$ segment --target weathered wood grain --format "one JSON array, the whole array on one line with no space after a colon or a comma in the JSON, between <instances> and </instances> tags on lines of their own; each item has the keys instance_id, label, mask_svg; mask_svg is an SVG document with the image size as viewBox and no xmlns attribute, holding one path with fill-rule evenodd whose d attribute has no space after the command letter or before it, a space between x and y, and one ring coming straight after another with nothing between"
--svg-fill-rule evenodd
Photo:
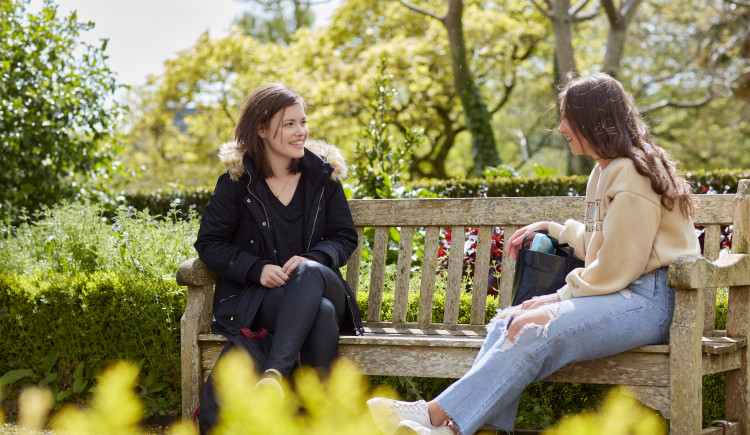
<instances>
[{"instance_id":1,"label":"weathered wood grain","mask_svg":"<svg viewBox=\"0 0 750 435\"><path fill-rule=\"evenodd\" d=\"M718 260L711 262L702 257L679 257L673 261L668 270L668 287L678 290L703 289L707 287L732 286L739 286L748 282L750 267L750 254L729 254L721 256Z\"/></svg>"},{"instance_id":2,"label":"weathered wood grain","mask_svg":"<svg viewBox=\"0 0 750 435\"><path fill-rule=\"evenodd\" d=\"M373 245L373 259L371 268L370 285L367 316L366 317L368 321L376 321L380 320L381 313L385 273L388 245L388 234L389 228L386 226L380 226L375 228L375 233Z\"/></svg>"},{"instance_id":3,"label":"weathered wood grain","mask_svg":"<svg viewBox=\"0 0 750 435\"><path fill-rule=\"evenodd\" d=\"M402 227L400 235L399 250L397 264L397 273L394 292L394 305L392 318L394 322L406 322L408 303L409 283L411 275L411 268L414 228L412 227Z\"/></svg>"},{"instance_id":4,"label":"weathered wood grain","mask_svg":"<svg viewBox=\"0 0 750 435\"><path fill-rule=\"evenodd\" d=\"M446 283L446 291L444 319L444 323L453 324L457 325L460 305L460 297L462 290L462 282L465 234L465 226L451 226L451 239L454 249L449 249L449 256L448 275Z\"/></svg>"},{"instance_id":5,"label":"weathered wood grain","mask_svg":"<svg viewBox=\"0 0 750 435\"><path fill-rule=\"evenodd\" d=\"M503 240L504 246L502 257L502 272L500 286L498 294L498 308L503 308L511 305L512 301L512 290L515 274L516 261L510 254L510 250L504 247L509 246L509 240L520 227L517 225L506 225L504 228L504 236Z\"/></svg>"},{"instance_id":6,"label":"weathered wood grain","mask_svg":"<svg viewBox=\"0 0 750 435\"><path fill-rule=\"evenodd\" d=\"M489 279L488 275L490 263L490 256L492 237L492 226L483 225L478 227L478 233L476 245L476 249L475 268L473 276L472 303L471 308L470 323L477 325L485 324L485 318L488 283ZM482 256L478 253L484 253Z\"/></svg>"},{"instance_id":7,"label":"weathered wood grain","mask_svg":"<svg viewBox=\"0 0 750 435\"><path fill-rule=\"evenodd\" d=\"M182 417L189 417L197 409L199 395L203 384L200 349L198 343L198 335L207 332L211 318L213 299L213 285L195 286L191 284L188 288L186 307L180 322L181 334L181 367L182 375L181 379L182 395ZM199 264L193 261L190 265ZM195 275L188 275L188 277L195 277ZM181 278L187 278L184 274Z\"/></svg>"},{"instance_id":8,"label":"weathered wood grain","mask_svg":"<svg viewBox=\"0 0 750 435\"><path fill-rule=\"evenodd\" d=\"M676 434L688 434L700 432L702 418L701 408L702 398L702 362L701 353L704 307L703 301L704 295L702 288L707 286L701 285L699 290L675 290L675 306L674 315L670 331L670 359L668 367L670 371L670 410L672 419L670 430Z\"/></svg>"},{"instance_id":9,"label":"weathered wood grain","mask_svg":"<svg viewBox=\"0 0 750 435\"><path fill-rule=\"evenodd\" d=\"M358 293L362 253L364 229L362 226L357 226L356 229L358 241L355 250L350 257L347 264L346 276L346 280L356 297L357 291Z\"/></svg>"},{"instance_id":10,"label":"weathered wood grain","mask_svg":"<svg viewBox=\"0 0 750 435\"><path fill-rule=\"evenodd\" d=\"M216 273L198 258L192 258L184 261L180 266L176 275L176 281L179 286L193 286L195 287L215 284L216 280Z\"/></svg>"},{"instance_id":11,"label":"weathered wood grain","mask_svg":"<svg viewBox=\"0 0 750 435\"><path fill-rule=\"evenodd\" d=\"M392 226L422 226L433 225L448 226L459 225L472 226L487 225L496 226L513 225L522 226L536 221L551 220L561 223L570 218L583 219L585 197L525 197L521 198L441 198L415 199L361 200L350 200L349 204L356 224L364 226L376 226L386 224ZM733 220L734 204L734 195L725 194L721 195L692 195L698 209L694 221L699 225L707 223L731 224Z\"/></svg>"},{"instance_id":12,"label":"weathered wood grain","mask_svg":"<svg viewBox=\"0 0 750 435\"><path fill-rule=\"evenodd\" d=\"M704 231L704 244L703 257L712 262L719 258L720 250L720 246L721 224L706 224ZM716 288L712 287L705 288L706 293L704 303L704 330L711 330L715 328L716 293Z\"/></svg>"},{"instance_id":13,"label":"weathered wood grain","mask_svg":"<svg viewBox=\"0 0 750 435\"><path fill-rule=\"evenodd\" d=\"M427 226L425 229L425 245L423 257L421 281L418 312L418 323L423 324L428 324L432 322L433 305L435 286L435 274L437 262L438 243L440 228L439 226Z\"/></svg>"}]
</instances>

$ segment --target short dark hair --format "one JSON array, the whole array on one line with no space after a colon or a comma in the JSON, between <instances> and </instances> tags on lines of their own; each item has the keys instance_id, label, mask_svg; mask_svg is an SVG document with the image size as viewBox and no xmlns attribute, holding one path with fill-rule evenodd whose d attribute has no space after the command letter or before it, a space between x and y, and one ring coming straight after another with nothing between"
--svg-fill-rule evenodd
<instances>
[{"instance_id":1,"label":"short dark hair","mask_svg":"<svg viewBox=\"0 0 750 435\"><path fill-rule=\"evenodd\" d=\"M235 141L244 149L246 154L252 158L259 177L265 179L272 175L267 159L264 144L258 133L261 128L271 129L270 120L275 114L294 104L301 104L306 108L304 100L298 93L285 84L279 83L268 83L258 87L248 96L240 114L234 133ZM290 172L297 172L299 162L293 162Z\"/></svg>"},{"instance_id":2,"label":"short dark hair","mask_svg":"<svg viewBox=\"0 0 750 435\"><path fill-rule=\"evenodd\" d=\"M560 94L560 107L562 117L568 120L574 133L578 139L585 139L597 155L605 159L626 157L632 160L638 173L649 178L652 187L661 197L661 204L670 211L677 201L684 216L693 216L694 208L691 196L692 190L688 182L676 172L675 165L664 149L654 144L651 138L648 126L643 119L632 97L616 79L606 73L598 73L576 78L570 77L566 85ZM635 150L641 150L643 153L636 154Z\"/></svg>"}]
</instances>

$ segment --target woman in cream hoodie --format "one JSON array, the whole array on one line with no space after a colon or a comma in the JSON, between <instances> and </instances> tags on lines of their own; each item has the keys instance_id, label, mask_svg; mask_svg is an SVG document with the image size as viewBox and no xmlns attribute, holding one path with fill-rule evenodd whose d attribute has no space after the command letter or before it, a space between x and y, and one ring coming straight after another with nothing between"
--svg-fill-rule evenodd
<instances>
[{"instance_id":1,"label":"woman in cream hoodie","mask_svg":"<svg viewBox=\"0 0 750 435\"><path fill-rule=\"evenodd\" d=\"M431 402L401 402L380 398L371 399L368 403L374 418L386 433L447 434L472 434L485 424L512 431L521 392L528 384L542 380L566 364L613 355L639 346L667 342L674 306L674 291L666 286L667 266L678 256L700 255L692 218L694 209L687 181L679 175L664 150L654 144L632 98L617 80L603 73L571 80L560 94L561 120L557 130L568 139L572 154L589 156L597 161L588 181L583 222L538 222L519 229L509 240L510 254L516 257L523 237L534 230L548 229L550 235L573 246L576 254L583 254L585 267L573 270L566 278L566 284L555 293L526 301L521 305L504 309L488 324L488 334L470 371Z\"/></svg>"}]
</instances>

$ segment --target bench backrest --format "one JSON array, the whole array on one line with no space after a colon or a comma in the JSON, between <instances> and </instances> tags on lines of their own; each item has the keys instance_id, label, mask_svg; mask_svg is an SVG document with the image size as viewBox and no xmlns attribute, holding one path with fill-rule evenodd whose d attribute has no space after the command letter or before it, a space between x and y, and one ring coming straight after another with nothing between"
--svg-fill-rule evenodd
<instances>
[{"instance_id":1,"label":"bench backrest","mask_svg":"<svg viewBox=\"0 0 750 435\"><path fill-rule=\"evenodd\" d=\"M394 298L393 325L405 324L408 304L409 281L411 277L414 236L417 231L423 234L425 247L422 262L417 327L424 328L431 324L434 296L436 288L436 269L441 228L450 228L452 232L452 245L460 248L449 250L449 260L459 253L463 259L464 234L467 227L479 228L476 243L476 270L485 272L474 275L470 325L459 325L458 320L463 261L450 261L448 267L443 328L459 328L476 329L485 324L486 291L490 266L492 234L494 227L504 227L504 244L518 228L536 221L549 220L561 223L570 218L582 220L586 201L583 197L515 197L509 198L434 199L351 200L350 206L359 238L358 247L348 261L346 280L356 293L359 284L364 232L365 227L374 227L368 308L366 315L366 325L379 327L391 325L380 322L385 279L389 229L395 227L400 233ZM694 195L696 209L695 224L705 226L704 257L710 261L719 258L721 226L733 224L735 217L734 194L718 194L714 195ZM498 307L510 306L515 267L514 259L504 252L502 258L502 270L498 292ZM715 292L710 291L706 301L706 329L713 329L715 300Z\"/></svg>"}]
</instances>

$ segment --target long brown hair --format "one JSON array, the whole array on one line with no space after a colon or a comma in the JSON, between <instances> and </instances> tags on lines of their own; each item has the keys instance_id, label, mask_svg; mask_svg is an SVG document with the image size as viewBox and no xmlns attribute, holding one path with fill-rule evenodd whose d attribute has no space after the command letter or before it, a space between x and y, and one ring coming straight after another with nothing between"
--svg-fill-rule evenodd
<instances>
[{"instance_id":1,"label":"long brown hair","mask_svg":"<svg viewBox=\"0 0 750 435\"><path fill-rule=\"evenodd\" d=\"M264 143L258 133L261 128L270 129L275 135L281 125L273 126L269 125L271 119L277 112L282 111L293 104L301 104L306 108L305 102L301 96L287 85L279 83L268 83L258 87L249 95L243 107L236 126L234 136L236 142L244 148L246 154L252 158L259 177L265 179L273 175L267 159ZM295 159L289 169L291 173L298 172L300 164L299 159Z\"/></svg>"},{"instance_id":2,"label":"long brown hair","mask_svg":"<svg viewBox=\"0 0 750 435\"><path fill-rule=\"evenodd\" d=\"M679 203L682 214L687 217L693 215L695 209L691 196L692 190L686 179L677 173L674 162L669 157L665 150L653 143L648 127L641 117L632 97L615 78L603 73L599 73L570 79L560 94L560 104L562 116L568 120L577 138L586 140L597 155L605 159L624 157L631 159L638 173L649 178L653 190L660 195L662 206L669 210L673 209L675 202Z\"/></svg>"}]
</instances>

